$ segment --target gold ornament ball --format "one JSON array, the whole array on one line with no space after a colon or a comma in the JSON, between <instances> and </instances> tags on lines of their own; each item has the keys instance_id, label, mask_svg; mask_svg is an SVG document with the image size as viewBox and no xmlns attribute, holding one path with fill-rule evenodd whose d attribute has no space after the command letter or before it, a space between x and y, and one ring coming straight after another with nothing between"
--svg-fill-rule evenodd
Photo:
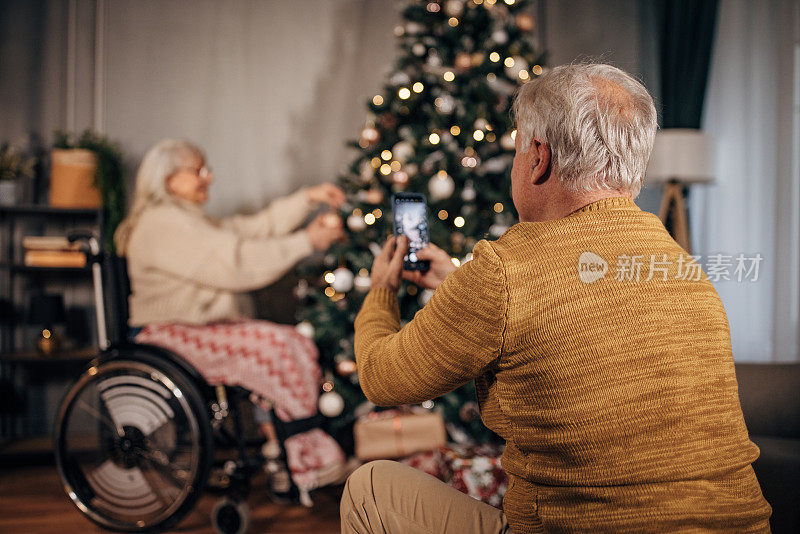
<instances>
[{"instance_id":1,"label":"gold ornament ball","mask_svg":"<svg viewBox=\"0 0 800 534\"><path fill-rule=\"evenodd\" d=\"M341 219L338 215L329 212L324 215L322 221L324 225L329 228L338 228L342 227L342 223Z\"/></svg>"},{"instance_id":2,"label":"gold ornament ball","mask_svg":"<svg viewBox=\"0 0 800 534\"><path fill-rule=\"evenodd\" d=\"M371 188L365 192L364 198L367 203L372 204L380 204L383 200L383 193L380 189L376 188Z\"/></svg>"},{"instance_id":3,"label":"gold ornament ball","mask_svg":"<svg viewBox=\"0 0 800 534\"><path fill-rule=\"evenodd\" d=\"M472 59L469 53L461 52L456 55L455 64L456 68L463 70L469 69L472 65Z\"/></svg>"},{"instance_id":4,"label":"gold ornament ball","mask_svg":"<svg viewBox=\"0 0 800 534\"><path fill-rule=\"evenodd\" d=\"M403 170L396 172L392 175L392 179L395 184L401 186L408 184L409 180L409 174Z\"/></svg>"},{"instance_id":5,"label":"gold ornament ball","mask_svg":"<svg viewBox=\"0 0 800 534\"><path fill-rule=\"evenodd\" d=\"M361 146L371 146L378 142L380 135L379 131L373 126L367 126L361 131L360 142Z\"/></svg>"},{"instance_id":6,"label":"gold ornament ball","mask_svg":"<svg viewBox=\"0 0 800 534\"><path fill-rule=\"evenodd\" d=\"M392 130L397 126L398 122L397 116L389 112L382 114L379 118L380 125L384 128L388 130Z\"/></svg>"},{"instance_id":7,"label":"gold ornament ball","mask_svg":"<svg viewBox=\"0 0 800 534\"><path fill-rule=\"evenodd\" d=\"M525 32L532 31L535 27L535 18L531 14L527 13L519 13L516 17L516 24L519 29Z\"/></svg>"},{"instance_id":8,"label":"gold ornament ball","mask_svg":"<svg viewBox=\"0 0 800 534\"><path fill-rule=\"evenodd\" d=\"M356 372L357 368L356 362L352 360L341 360L336 364L337 372L342 376L349 376Z\"/></svg>"}]
</instances>

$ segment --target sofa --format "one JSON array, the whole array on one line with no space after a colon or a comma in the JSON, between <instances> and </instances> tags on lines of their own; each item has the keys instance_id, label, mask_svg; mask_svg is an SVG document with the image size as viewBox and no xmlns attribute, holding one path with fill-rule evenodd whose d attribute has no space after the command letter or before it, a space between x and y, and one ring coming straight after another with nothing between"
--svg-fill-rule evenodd
<instances>
[{"instance_id":1,"label":"sofa","mask_svg":"<svg viewBox=\"0 0 800 534\"><path fill-rule=\"evenodd\" d=\"M751 439L761 450L760 456L753 466L764 496L773 508L771 526L774 534L800 533L800 363L737 363L735 367L739 388L740 401Z\"/></svg>"}]
</instances>

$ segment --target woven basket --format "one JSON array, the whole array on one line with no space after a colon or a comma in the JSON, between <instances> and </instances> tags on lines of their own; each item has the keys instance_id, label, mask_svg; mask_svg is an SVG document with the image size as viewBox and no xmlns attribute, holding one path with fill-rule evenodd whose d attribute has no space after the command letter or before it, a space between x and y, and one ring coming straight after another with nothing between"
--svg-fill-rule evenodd
<instances>
[{"instance_id":1,"label":"woven basket","mask_svg":"<svg viewBox=\"0 0 800 534\"><path fill-rule=\"evenodd\" d=\"M97 168L97 155L91 151L83 149L53 149L51 155L50 198L50 205L59 207L88 208L100 207L102 203L100 192L94 185L94 180Z\"/></svg>"}]
</instances>

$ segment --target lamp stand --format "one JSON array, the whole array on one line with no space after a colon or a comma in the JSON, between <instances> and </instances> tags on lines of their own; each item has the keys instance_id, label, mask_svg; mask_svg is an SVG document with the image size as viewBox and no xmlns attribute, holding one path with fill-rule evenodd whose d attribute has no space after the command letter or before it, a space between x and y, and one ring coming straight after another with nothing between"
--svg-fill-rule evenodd
<instances>
[{"instance_id":1,"label":"lamp stand","mask_svg":"<svg viewBox=\"0 0 800 534\"><path fill-rule=\"evenodd\" d=\"M670 233L679 245L691 254L691 247L687 213L683 191L684 186L676 180L669 180L664 186L659 212L659 217L665 225L670 221Z\"/></svg>"}]
</instances>

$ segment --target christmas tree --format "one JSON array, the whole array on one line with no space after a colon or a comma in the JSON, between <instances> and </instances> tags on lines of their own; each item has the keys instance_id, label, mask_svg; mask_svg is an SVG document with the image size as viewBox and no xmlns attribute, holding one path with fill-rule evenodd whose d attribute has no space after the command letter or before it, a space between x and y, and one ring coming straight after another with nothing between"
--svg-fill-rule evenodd
<instances>
[{"instance_id":1,"label":"christmas tree","mask_svg":"<svg viewBox=\"0 0 800 534\"><path fill-rule=\"evenodd\" d=\"M317 342L326 379L320 406L325 415L335 415L330 429L335 435L353 421L357 407L364 406L353 351L353 323L370 286L369 271L374 256L392 229L390 197L394 191L425 192L429 205L430 240L450 253L457 265L471 258L470 252L479 239L500 237L516 219L510 196L510 175L515 133L509 111L517 87L542 73L543 54L534 46L536 24L532 2L525 0L411 0L402 7L403 22L395 30L401 52L382 92L369 100L367 121L353 146L360 152L339 183L351 200L343 209L350 238L325 256L324 271L309 269L296 289L301 305L299 330ZM425 402L424 407L440 407L444 411L451 439L485 441L493 437L480 421L472 383L441 398ZM405 283L399 294L402 318L408 322L433 293Z\"/></svg>"}]
</instances>

